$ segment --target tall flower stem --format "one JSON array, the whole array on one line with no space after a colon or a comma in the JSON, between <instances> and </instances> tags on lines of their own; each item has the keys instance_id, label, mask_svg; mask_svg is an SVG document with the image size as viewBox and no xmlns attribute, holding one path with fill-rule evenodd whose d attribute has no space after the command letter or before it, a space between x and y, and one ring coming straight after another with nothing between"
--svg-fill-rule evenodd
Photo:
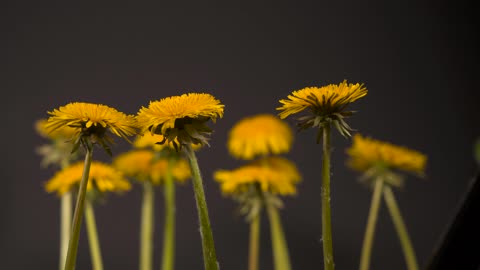
<instances>
[{"instance_id":1,"label":"tall flower stem","mask_svg":"<svg viewBox=\"0 0 480 270\"><path fill-rule=\"evenodd\" d=\"M140 240L140 257L139 270L151 270L152 268L153 237L154 211L154 191L152 183L146 180L143 184L143 193L141 217Z\"/></svg>"},{"instance_id":2,"label":"tall flower stem","mask_svg":"<svg viewBox=\"0 0 480 270\"><path fill-rule=\"evenodd\" d=\"M80 183L76 204L73 220L73 225L72 232L69 244L65 266L64 270L74 270L75 268L80 232L83 217L86 194L87 185L88 181L91 162L92 161L93 149L91 144L88 140L85 144L86 144L86 153L84 162L84 166Z\"/></svg>"},{"instance_id":3,"label":"tall flower stem","mask_svg":"<svg viewBox=\"0 0 480 270\"><path fill-rule=\"evenodd\" d=\"M260 231L260 230L260 213L255 214L250 222L250 232L249 247L249 251L248 270L258 270L259 254Z\"/></svg>"},{"instance_id":4,"label":"tall flower stem","mask_svg":"<svg viewBox=\"0 0 480 270\"><path fill-rule=\"evenodd\" d=\"M172 168L175 161L171 158L168 162L167 173L166 173L164 189L165 209L164 239L163 246L162 266L162 270L174 270L175 248L175 214L176 210L175 201L175 185L172 173Z\"/></svg>"},{"instance_id":5,"label":"tall flower stem","mask_svg":"<svg viewBox=\"0 0 480 270\"><path fill-rule=\"evenodd\" d=\"M101 251L99 242L97 229L93 206L88 198L85 203L85 216L86 226L90 250L91 259L92 263L92 270L103 270L103 265Z\"/></svg>"},{"instance_id":6,"label":"tall flower stem","mask_svg":"<svg viewBox=\"0 0 480 270\"><path fill-rule=\"evenodd\" d=\"M60 236L60 251L59 268L60 270L64 269L66 257L67 256L68 246L72 228L72 192L67 192L61 196L61 213Z\"/></svg>"},{"instance_id":7,"label":"tall flower stem","mask_svg":"<svg viewBox=\"0 0 480 270\"><path fill-rule=\"evenodd\" d=\"M375 180L375 184L370 208L363 244L360 263L360 270L368 270L370 266L370 261L371 255L372 245L374 238L375 227L377 219L381 201L381 197L383 188L383 180L379 178Z\"/></svg>"},{"instance_id":8,"label":"tall flower stem","mask_svg":"<svg viewBox=\"0 0 480 270\"><path fill-rule=\"evenodd\" d=\"M290 261L288 249L281 223L277 208L267 203L266 207L268 214L270 223L271 237L273 253L275 270L290 270L291 266Z\"/></svg>"},{"instance_id":9,"label":"tall flower stem","mask_svg":"<svg viewBox=\"0 0 480 270\"><path fill-rule=\"evenodd\" d=\"M213 235L211 229L207 205L206 203L202 179L196 156L190 144L186 144L185 147L186 152L192 172L192 177L195 196L200 225L200 229L201 235L205 270L218 270L218 267L215 249Z\"/></svg>"},{"instance_id":10,"label":"tall flower stem","mask_svg":"<svg viewBox=\"0 0 480 270\"><path fill-rule=\"evenodd\" d=\"M331 153L330 136L330 124L326 123L322 128L323 136L323 152L322 175L322 190L321 194L322 204L322 235L323 245L324 267L325 270L334 270L333 249L332 237L331 218L330 195L330 157Z\"/></svg>"},{"instance_id":11,"label":"tall flower stem","mask_svg":"<svg viewBox=\"0 0 480 270\"><path fill-rule=\"evenodd\" d=\"M394 196L393 192L387 184L383 189L384 197L386 204L388 208L399 237L404 254L407 266L409 270L417 270L419 269L414 250L405 225L398 206Z\"/></svg>"}]
</instances>

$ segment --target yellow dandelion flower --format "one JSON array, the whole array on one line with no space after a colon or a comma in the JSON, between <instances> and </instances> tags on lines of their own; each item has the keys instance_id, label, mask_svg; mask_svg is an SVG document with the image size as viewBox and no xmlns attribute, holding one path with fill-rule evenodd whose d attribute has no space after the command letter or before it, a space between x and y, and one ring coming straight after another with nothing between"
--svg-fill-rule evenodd
<instances>
[{"instance_id":1,"label":"yellow dandelion flower","mask_svg":"<svg viewBox=\"0 0 480 270\"><path fill-rule=\"evenodd\" d=\"M349 83L345 80L339 84L332 84L321 87L308 87L294 92L285 99L280 100L281 106L276 109L280 111L279 115L282 120L293 114L301 112L307 108L311 110L312 115L300 118L299 126L302 130L311 127L317 127L321 128L327 122L332 122L342 135L349 136L351 129L343 119L349 116L354 112L350 111L344 111L347 105L367 95L367 90L363 84L356 83L356 84Z\"/></svg>"},{"instance_id":2,"label":"yellow dandelion flower","mask_svg":"<svg viewBox=\"0 0 480 270\"><path fill-rule=\"evenodd\" d=\"M295 165L287 159L279 157L268 157L230 171L226 170L220 170L214 173L214 177L221 185L222 192L225 194L236 194L246 192L251 184L259 184L261 190L273 194L288 195L292 195L296 193L296 184L300 181L301 177Z\"/></svg>"},{"instance_id":3,"label":"yellow dandelion flower","mask_svg":"<svg viewBox=\"0 0 480 270\"><path fill-rule=\"evenodd\" d=\"M78 132L78 130L74 128L67 126L61 127L51 132L47 129L47 125L48 123L47 119L41 119L35 122L35 128L38 134L43 137L46 138L53 140L67 140L73 138Z\"/></svg>"},{"instance_id":4,"label":"yellow dandelion flower","mask_svg":"<svg viewBox=\"0 0 480 270\"><path fill-rule=\"evenodd\" d=\"M157 184L165 180L168 170L169 160L165 159L160 159L153 164L151 177L153 184ZM185 159L178 159L173 166L172 171L172 175L176 181L181 182L185 182L191 175L190 167Z\"/></svg>"},{"instance_id":5,"label":"yellow dandelion flower","mask_svg":"<svg viewBox=\"0 0 480 270\"><path fill-rule=\"evenodd\" d=\"M107 129L114 134L129 141L128 136L136 135L136 128L135 119L133 116L125 114L105 105L78 102L74 102L53 110L52 112L48 112L51 116L49 117L47 125L45 126L49 133L67 126L76 129L79 135L88 137L91 136L103 147L110 153L110 151L105 142L110 142L109 138L104 135Z\"/></svg>"},{"instance_id":6,"label":"yellow dandelion flower","mask_svg":"<svg viewBox=\"0 0 480 270\"><path fill-rule=\"evenodd\" d=\"M245 118L238 122L232 129L229 134L228 147L231 154L235 157L248 160L260 155L279 154L288 152L290 150L293 140L293 135L289 126L284 122L272 115L268 114L261 114L254 116Z\"/></svg>"},{"instance_id":7,"label":"yellow dandelion flower","mask_svg":"<svg viewBox=\"0 0 480 270\"><path fill-rule=\"evenodd\" d=\"M134 147L140 149L150 148L156 151L160 151L166 147L164 146L167 146L172 149L174 149L174 146L172 142L168 143L161 143L166 141L163 135L157 134L152 134L148 132L138 136L133 142ZM195 150L199 149L202 146L199 144L192 144L192 148ZM174 141L178 144L178 139Z\"/></svg>"},{"instance_id":8,"label":"yellow dandelion flower","mask_svg":"<svg viewBox=\"0 0 480 270\"><path fill-rule=\"evenodd\" d=\"M384 142L361 136L360 134L356 134L353 138L353 143L351 148L347 149L347 153L349 156L348 165L353 169L364 172L375 166L379 165L414 173L419 175L423 175L426 166L427 158L425 155L417 151L409 149L405 147L394 145L388 142Z\"/></svg>"},{"instance_id":9,"label":"yellow dandelion flower","mask_svg":"<svg viewBox=\"0 0 480 270\"><path fill-rule=\"evenodd\" d=\"M91 165L87 187L87 190L92 190L95 186L95 189L101 192L117 192L128 191L131 187L130 183L126 180L121 172L106 164L99 162L93 161ZM84 166L83 162L78 162L58 172L47 182L45 187L47 192L56 192L61 195L78 187L80 183Z\"/></svg>"},{"instance_id":10,"label":"yellow dandelion flower","mask_svg":"<svg viewBox=\"0 0 480 270\"><path fill-rule=\"evenodd\" d=\"M154 184L160 184L162 180L165 180L168 171L169 161L167 158L156 159L154 152L147 150L134 150L122 154L115 158L113 163L114 167L123 172L128 177L132 177L140 181L150 181ZM190 168L187 162L183 159L173 159L169 162L174 162L172 169L172 175L178 182L183 182L191 176Z\"/></svg>"},{"instance_id":11,"label":"yellow dandelion flower","mask_svg":"<svg viewBox=\"0 0 480 270\"><path fill-rule=\"evenodd\" d=\"M150 102L148 108L142 107L137 114L137 121L142 133L149 131L152 133L164 135L167 142L172 142L176 148L175 138L182 144L207 144L207 139L205 136L210 134L211 130L204 124L210 119L215 122L217 118L223 117L224 105L210 94L200 93L191 93L178 96L167 97L157 101Z\"/></svg>"}]
</instances>

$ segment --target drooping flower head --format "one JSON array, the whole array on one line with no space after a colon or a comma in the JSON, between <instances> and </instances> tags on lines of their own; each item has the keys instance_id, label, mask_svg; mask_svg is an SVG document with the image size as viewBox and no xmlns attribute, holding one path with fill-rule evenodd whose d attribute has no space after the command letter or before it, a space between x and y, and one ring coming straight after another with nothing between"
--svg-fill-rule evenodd
<instances>
[{"instance_id":1,"label":"drooping flower head","mask_svg":"<svg viewBox=\"0 0 480 270\"><path fill-rule=\"evenodd\" d=\"M185 160L180 158L181 159L156 158L154 152L147 150L133 150L122 154L115 158L113 163L114 167L123 172L125 176L134 178L140 181L150 181L154 184L159 184L165 179L168 172L168 165L172 166L171 171L173 178L179 182L183 182L190 177L190 168ZM169 164L170 162L174 164Z\"/></svg>"},{"instance_id":2,"label":"drooping flower head","mask_svg":"<svg viewBox=\"0 0 480 270\"><path fill-rule=\"evenodd\" d=\"M264 156L272 154L280 154L288 152L290 150L293 140L293 135L289 126L284 122L272 115L268 114L262 114L245 118L238 122L231 130L229 135L228 146L229 151L234 157L247 160L251 160L257 156Z\"/></svg>"},{"instance_id":3,"label":"drooping flower head","mask_svg":"<svg viewBox=\"0 0 480 270\"><path fill-rule=\"evenodd\" d=\"M90 167L89 180L88 178L87 190L90 191L94 190L101 193L110 192L122 192L130 190L131 184L126 180L121 172L106 164L97 161L93 161ZM78 162L56 173L46 184L45 189L50 193L55 192L59 195L63 195L64 193L78 189L81 179L84 166L83 162Z\"/></svg>"},{"instance_id":4,"label":"drooping flower head","mask_svg":"<svg viewBox=\"0 0 480 270\"><path fill-rule=\"evenodd\" d=\"M157 101L151 101L148 108L142 106L137 115L137 121L142 133L149 132L153 134L160 134L164 136L164 141L161 143L170 142L177 148L187 144L208 144L207 140L212 130L205 124L210 119L215 122L217 118L223 117L224 105L210 94L200 93L191 93L178 96L174 96L161 99Z\"/></svg>"},{"instance_id":5,"label":"drooping flower head","mask_svg":"<svg viewBox=\"0 0 480 270\"><path fill-rule=\"evenodd\" d=\"M51 115L46 126L47 131L50 133L61 128L68 127L74 128L77 132L75 140L76 145L80 144L82 138L92 138L94 143L99 143L110 155L111 153L109 146L111 139L106 134L107 129L112 133L129 141L128 136L136 135L136 129L135 120L133 116L125 114L105 105L79 102L74 102L53 110L52 112L47 112Z\"/></svg>"},{"instance_id":6,"label":"drooping flower head","mask_svg":"<svg viewBox=\"0 0 480 270\"><path fill-rule=\"evenodd\" d=\"M417 151L409 149L405 147L399 146L389 143L365 137L359 134L355 134L353 138L353 143L351 147L347 149L347 153L349 156L347 163L350 168L365 173L378 173L374 170L378 169L398 170L413 173L419 176L423 176L426 167L427 157L423 154ZM397 185L401 185L401 181L395 181Z\"/></svg>"},{"instance_id":7,"label":"drooping flower head","mask_svg":"<svg viewBox=\"0 0 480 270\"><path fill-rule=\"evenodd\" d=\"M296 192L296 184L302 179L295 165L287 159L280 157L267 157L250 163L233 170L220 170L214 173L214 179L220 183L222 192L225 194L238 194L248 191L249 186L258 184L259 188L264 192L281 195L294 195Z\"/></svg>"},{"instance_id":8,"label":"drooping flower head","mask_svg":"<svg viewBox=\"0 0 480 270\"><path fill-rule=\"evenodd\" d=\"M346 80L339 84L332 84L321 87L308 87L294 92L285 99L280 100L281 106L276 109L280 111L279 115L282 120L289 116L303 111L308 108L311 114L300 118L298 125L300 129L304 129L312 127L317 127L321 129L326 124L332 123L339 131L343 136L350 136L350 131L352 130L344 120L344 118L349 116L354 112L350 111L345 111L346 107L351 103L365 96L368 92L364 85L357 83L356 84L348 83Z\"/></svg>"}]
</instances>

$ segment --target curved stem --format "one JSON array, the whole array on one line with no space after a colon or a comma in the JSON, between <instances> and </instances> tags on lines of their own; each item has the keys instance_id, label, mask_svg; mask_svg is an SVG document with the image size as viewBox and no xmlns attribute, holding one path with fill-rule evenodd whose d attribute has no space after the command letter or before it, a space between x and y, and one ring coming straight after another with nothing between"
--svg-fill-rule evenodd
<instances>
[{"instance_id":1,"label":"curved stem","mask_svg":"<svg viewBox=\"0 0 480 270\"><path fill-rule=\"evenodd\" d=\"M383 179L376 179L375 182L373 194L365 234L363 244L360 263L360 270L368 270L370 266L370 262L372 246L374 235L376 222L380 206L383 184Z\"/></svg>"},{"instance_id":2,"label":"curved stem","mask_svg":"<svg viewBox=\"0 0 480 270\"><path fill-rule=\"evenodd\" d=\"M273 253L275 270L290 270L291 266L290 261L288 249L281 223L278 211L275 207L267 203L266 207L268 214L270 223L271 237Z\"/></svg>"},{"instance_id":3,"label":"curved stem","mask_svg":"<svg viewBox=\"0 0 480 270\"><path fill-rule=\"evenodd\" d=\"M417 270L419 269L414 250L405 225L393 193L390 187L386 185L383 190L384 196L385 201L388 208L394 224L401 243L407 266L409 270Z\"/></svg>"},{"instance_id":4,"label":"curved stem","mask_svg":"<svg viewBox=\"0 0 480 270\"><path fill-rule=\"evenodd\" d=\"M77 198L73 221L72 235L70 239L69 244L65 266L64 270L74 270L75 268L77 252L81 226L83 217L86 192L89 175L90 167L92 159L93 150L90 144L86 148L86 153L83 170L78 193Z\"/></svg>"},{"instance_id":5,"label":"curved stem","mask_svg":"<svg viewBox=\"0 0 480 270\"><path fill-rule=\"evenodd\" d=\"M69 241L71 233L72 225L72 192L67 192L61 196L61 213L60 236L60 250L59 269L62 270L64 267L67 254Z\"/></svg>"},{"instance_id":6,"label":"curved stem","mask_svg":"<svg viewBox=\"0 0 480 270\"><path fill-rule=\"evenodd\" d=\"M174 161L173 159L169 159L168 162L167 173L166 173L164 189L165 209L164 241L163 246L162 266L162 270L174 270L175 248L175 213L176 209L175 202L175 185L172 173L172 169Z\"/></svg>"},{"instance_id":7,"label":"curved stem","mask_svg":"<svg viewBox=\"0 0 480 270\"><path fill-rule=\"evenodd\" d=\"M211 229L207 206L204 192L203 183L198 164L194 151L192 149L191 145L187 144L183 147L185 147L186 152L192 172L192 179L200 225L200 229L202 241L202 245L204 261L204 266L206 270L218 270L218 266L215 249L214 243L213 236Z\"/></svg>"},{"instance_id":8,"label":"curved stem","mask_svg":"<svg viewBox=\"0 0 480 270\"><path fill-rule=\"evenodd\" d=\"M322 204L322 235L323 245L324 267L325 270L334 270L333 249L332 237L331 218L330 195L330 156L331 152L330 139L330 124L325 124L322 129L323 135L323 152L322 175L322 190L321 194Z\"/></svg>"},{"instance_id":9,"label":"curved stem","mask_svg":"<svg viewBox=\"0 0 480 270\"><path fill-rule=\"evenodd\" d=\"M141 218L140 247L140 261L139 270L151 270L152 268L153 235L154 211L154 191L152 183L146 180L143 184L143 193Z\"/></svg>"},{"instance_id":10,"label":"curved stem","mask_svg":"<svg viewBox=\"0 0 480 270\"><path fill-rule=\"evenodd\" d=\"M260 229L260 213L257 213L252 219L250 222L250 230L249 249L249 253L248 270L258 270L259 254Z\"/></svg>"},{"instance_id":11,"label":"curved stem","mask_svg":"<svg viewBox=\"0 0 480 270\"><path fill-rule=\"evenodd\" d=\"M92 263L92 270L103 270L103 265L101 251L99 242L97 229L93 206L88 198L85 203L85 215L86 227L88 238L90 250L91 259Z\"/></svg>"}]
</instances>

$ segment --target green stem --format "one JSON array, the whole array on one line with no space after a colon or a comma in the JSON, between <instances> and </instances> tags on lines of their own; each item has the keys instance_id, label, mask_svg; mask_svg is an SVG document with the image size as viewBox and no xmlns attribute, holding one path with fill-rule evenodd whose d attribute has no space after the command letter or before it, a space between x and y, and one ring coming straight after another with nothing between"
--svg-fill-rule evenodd
<instances>
[{"instance_id":1,"label":"green stem","mask_svg":"<svg viewBox=\"0 0 480 270\"><path fill-rule=\"evenodd\" d=\"M206 270L218 270L218 266L215 249L214 242L209 219L208 210L206 202L205 197L202 179L200 171L196 157L191 145L187 144L185 146L187 157L189 161L190 167L192 171L192 177L195 196L199 218L203 252L204 262L204 266Z\"/></svg>"},{"instance_id":2,"label":"green stem","mask_svg":"<svg viewBox=\"0 0 480 270\"><path fill-rule=\"evenodd\" d=\"M417 270L419 269L414 250L405 225L393 193L390 187L387 185L383 188L384 198L388 208L399 237L404 254L408 269L411 270Z\"/></svg>"},{"instance_id":3,"label":"green stem","mask_svg":"<svg viewBox=\"0 0 480 270\"><path fill-rule=\"evenodd\" d=\"M86 153L82 175L80 183L74 215L73 219L73 223L72 234L70 239L69 244L65 266L64 270L74 270L75 268L80 232L83 217L85 200L88 180L93 151L91 144L87 141Z\"/></svg>"},{"instance_id":4,"label":"green stem","mask_svg":"<svg viewBox=\"0 0 480 270\"><path fill-rule=\"evenodd\" d=\"M165 207L165 214L164 237L163 249L162 264L162 270L174 270L175 246L175 213L176 209L175 202L175 185L172 173L172 168L174 163L174 159L169 159L168 164L167 171L165 179L164 191Z\"/></svg>"},{"instance_id":5,"label":"green stem","mask_svg":"<svg viewBox=\"0 0 480 270\"><path fill-rule=\"evenodd\" d=\"M259 254L260 229L260 213L255 214L250 222L250 223L249 256L248 266L248 270L258 270Z\"/></svg>"},{"instance_id":6,"label":"green stem","mask_svg":"<svg viewBox=\"0 0 480 270\"><path fill-rule=\"evenodd\" d=\"M322 129L323 135L323 153L322 176L322 190L321 194L322 204L322 235L323 245L324 267L325 270L334 270L333 249L332 237L331 218L330 195L330 156L331 152L330 139L330 124L325 124Z\"/></svg>"},{"instance_id":7,"label":"green stem","mask_svg":"<svg viewBox=\"0 0 480 270\"><path fill-rule=\"evenodd\" d=\"M143 189L142 210L141 214L140 251L140 257L139 270L152 270L152 261L153 241L154 207L154 191L152 183L146 180L143 184Z\"/></svg>"},{"instance_id":8,"label":"green stem","mask_svg":"<svg viewBox=\"0 0 480 270\"><path fill-rule=\"evenodd\" d=\"M268 214L270 223L271 237L273 253L275 270L290 270L291 266L290 261L288 249L277 208L267 203L266 207Z\"/></svg>"},{"instance_id":9,"label":"green stem","mask_svg":"<svg viewBox=\"0 0 480 270\"><path fill-rule=\"evenodd\" d=\"M92 270L103 270L103 265L101 251L99 242L97 229L93 206L88 198L85 203L85 216L86 226L90 250L91 259L92 263Z\"/></svg>"},{"instance_id":10,"label":"green stem","mask_svg":"<svg viewBox=\"0 0 480 270\"><path fill-rule=\"evenodd\" d=\"M370 209L363 244L360 263L360 270L368 270L370 266L370 261L371 255L372 245L374 238L375 227L377 219L381 201L382 190L383 186L383 179L376 179L375 182L373 194Z\"/></svg>"},{"instance_id":11,"label":"green stem","mask_svg":"<svg viewBox=\"0 0 480 270\"><path fill-rule=\"evenodd\" d=\"M60 237L60 254L59 269L62 270L64 267L67 254L69 241L72 227L72 192L67 192L61 196L61 214Z\"/></svg>"}]
</instances>

